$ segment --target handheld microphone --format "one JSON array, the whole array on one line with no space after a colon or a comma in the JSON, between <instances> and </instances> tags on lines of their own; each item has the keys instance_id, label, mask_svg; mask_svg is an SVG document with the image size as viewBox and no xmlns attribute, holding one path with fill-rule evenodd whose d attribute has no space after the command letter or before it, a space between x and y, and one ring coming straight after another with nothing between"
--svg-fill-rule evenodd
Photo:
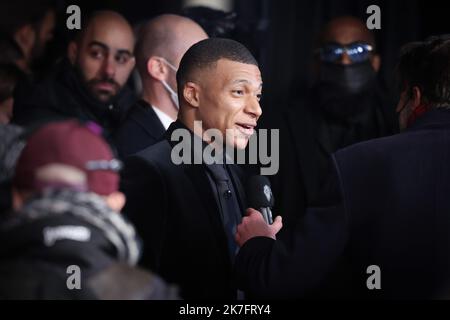
<instances>
[{"instance_id":1,"label":"handheld microphone","mask_svg":"<svg viewBox=\"0 0 450 320\"><path fill-rule=\"evenodd\" d=\"M273 223L273 219L271 209L274 204L274 198L271 190L269 178L260 175L256 175L250 177L247 182L247 188L246 193L249 206L261 212L266 223L271 224Z\"/></svg>"}]
</instances>

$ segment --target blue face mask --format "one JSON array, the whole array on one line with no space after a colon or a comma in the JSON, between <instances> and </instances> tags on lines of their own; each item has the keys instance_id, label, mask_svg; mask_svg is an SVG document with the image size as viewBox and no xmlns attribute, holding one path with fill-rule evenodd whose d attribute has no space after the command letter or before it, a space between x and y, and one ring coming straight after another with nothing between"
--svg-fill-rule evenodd
<instances>
[{"instance_id":1,"label":"blue face mask","mask_svg":"<svg viewBox=\"0 0 450 320\"><path fill-rule=\"evenodd\" d=\"M179 105L178 94L170 87L166 81L162 80L161 81L161 82L170 95L171 99L177 110L179 109ZM161 59L174 71L177 72L177 68L174 66L164 58Z\"/></svg>"}]
</instances>

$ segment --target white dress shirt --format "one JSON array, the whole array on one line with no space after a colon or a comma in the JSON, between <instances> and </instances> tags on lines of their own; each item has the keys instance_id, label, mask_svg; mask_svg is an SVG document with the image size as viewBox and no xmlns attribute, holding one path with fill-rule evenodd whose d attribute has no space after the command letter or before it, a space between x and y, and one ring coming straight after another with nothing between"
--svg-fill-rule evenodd
<instances>
[{"instance_id":1,"label":"white dress shirt","mask_svg":"<svg viewBox=\"0 0 450 320\"><path fill-rule=\"evenodd\" d=\"M165 129L167 130L171 123L175 121L175 120L171 118L171 117L164 112L154 106L152 106L152 107L162 124Z\"/></svg>"}]
</instances>

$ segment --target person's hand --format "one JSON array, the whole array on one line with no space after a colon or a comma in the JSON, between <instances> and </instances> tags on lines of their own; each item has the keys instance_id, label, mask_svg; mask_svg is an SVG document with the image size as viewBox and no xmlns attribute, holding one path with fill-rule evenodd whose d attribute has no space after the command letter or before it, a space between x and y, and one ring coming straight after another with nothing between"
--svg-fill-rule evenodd
<instances>
[{"instance_id":1,"label":"person's hand","mask_svg":"<svg viewBox=\"0 0 450 320\"><path fill-rule=\"evenodd\" d=\"M236 234L235 239L238 245L241 247L243 246L245 242L254 237L260 236L269 237L276 240L276 235L282 227L282 220L281 216L277 216L274 221L272 225L268 225L264 220L261 213L249 207L246 211L246 216L242 220L241 224L238 225Z\"/></svg>"}]
</instances>

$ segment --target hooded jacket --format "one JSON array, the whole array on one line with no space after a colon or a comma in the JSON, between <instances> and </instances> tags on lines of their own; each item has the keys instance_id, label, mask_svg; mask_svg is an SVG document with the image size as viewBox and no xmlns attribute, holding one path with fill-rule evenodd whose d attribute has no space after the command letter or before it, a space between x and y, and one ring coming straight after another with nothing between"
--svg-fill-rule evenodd
<instances>
[{"instance_id":1,"label":"hooded jacket","mask_svg":"<svg viewBox=\"0 0 450 320\"><path fill-rule=\"evenodd\" d=\"M0 237L2 245L0 249L0 299L173 299L177 298L177 289L167 285L158 277L149 272L135 267L140 255L140 246L133 226L126 221L120 214L110 209L101 197L92 193L76 192L69 190L52 190L48 189L26 202L22 209L3 218L0 224Z\"/></svg>"}]
</instances>

